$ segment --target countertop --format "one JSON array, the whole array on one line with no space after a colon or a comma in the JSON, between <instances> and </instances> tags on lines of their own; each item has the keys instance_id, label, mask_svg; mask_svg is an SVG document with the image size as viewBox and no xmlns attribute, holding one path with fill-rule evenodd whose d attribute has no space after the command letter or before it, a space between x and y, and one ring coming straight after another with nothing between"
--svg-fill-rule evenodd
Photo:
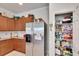
<instances>
[{"instance_id":1,"label":"countertop","mask_svg":"<svg viewBox=\"0 0 79 59\"><path fill-rule=\"evenodd\" d=\"M0 39L0 41L4 40L13 39L24 39L26 38L18 37L20 38L16 37L11 37L13 38L6 38Z\"/></svg>"}]
</instances>

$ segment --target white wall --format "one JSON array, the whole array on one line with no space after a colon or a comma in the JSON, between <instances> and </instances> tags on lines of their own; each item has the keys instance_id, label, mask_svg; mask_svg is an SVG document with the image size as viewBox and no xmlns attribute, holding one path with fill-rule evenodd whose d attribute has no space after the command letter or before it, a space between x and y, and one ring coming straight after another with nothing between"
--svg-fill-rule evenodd
<instances>
[{"instance_id":1,"label":"white wall","mask_svg":"<svg viewBox=\"0 0 79 59\"><path fill-rule=\"evenodd\" d=\"M12 18L14 17L12 16L16 15L12 12L3 8L0 8L0 13L1 11L2 15Z\"/></svg>"},{"instance_id":2,"label":"white wall","mask_svg":"<svg viewBox=\"0 0 79 59\"><path fill-rule=\"evenodd\" d=\"M22 16L28 16L28 14L34 14L34 15L36 19L40 18L44 18L43 19L47 24L48 22L48 15L49 17L48 12L48 8L49 10L48 6L46 7L44 7L36 9L26 12L20 13L21 14L16 14L16 15L21 17Z\"/></svg>"},{"instance_id":3,"label":"white wall","mask_svg":"<svg viewBox=\"0 0 79 59\"><path fill-rule=\"evenodd\" d=\"M56 47L54 46L55 44L55 32L54 34L55 30L55 24L54 11L54 6L51 4L49 4L49 47L48 51L49 49L49 54L50 56L54 56L55 52L54 48ZM51 28L50 26L50 24L53 24ZM51 32L50 28L51 29L53 30Z\"/></svg>"},{"instance_id":4,"label":"white wall","mask_svg":"<svg viewBox=\"0 0 79 59\"><path fill-rule=\"evenodd\" d=\"M24 35L27 33L24 31L0 31L0 41L3 40L12 39L10 38L15 38L24 39ZM16 37L17 36L19 37Z\"/></svg>"},{"instance_id":5,"label":"white wall","mask_svg":"<svg viewBox=\"0 0 79 59\"><path fill-rule=\"evenodd\" d=\"M78 7L74 12L73 17L74 15L73 20L74 18L73 23L74 21L73 26L73 39L74 37L73 42L73 55L75 56L79 56L79 25L78 27L79 23L79 5Z\"/></svg>"},{"instance_id":6,"label":"white wall","mask_svg":"<svg viewBox=\"0 0 79 59\"><path fill-rule=\"evenodd\" d=\"M60 3L56 4L57 3L54 4L50 3L49 6L49 24L53 24L52 28L51 26L52 30L51 32L50 29L50 25L49 28L49 55L52 56L53 55L54 57L55 53L55 14L64 13L70 12L73 11L74 12L76 8L76 6L79 4L75 4L69 3L71 4L66 3L62 4L63 3L58 4ZM78 47L77 46L77 48L78 48Z\"/></svg>"}]
</instances>

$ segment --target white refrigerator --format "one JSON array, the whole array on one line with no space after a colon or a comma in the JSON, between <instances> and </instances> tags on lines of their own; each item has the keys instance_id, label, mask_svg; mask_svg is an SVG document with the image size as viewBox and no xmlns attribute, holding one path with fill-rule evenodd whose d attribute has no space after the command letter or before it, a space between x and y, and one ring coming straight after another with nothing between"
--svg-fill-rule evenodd
<instances>
[{"instance_id":1,"label":"white refrigerator","mask_svg":"<svg viewBox=\"0 0 79 59\"><path fill-rule=\"evenodd\" d=\"M47 42L46 37L46 24L43 22L33 22L29 23L26 23L26 34L30 34L31 35L30 42L26 42L26 55L29 56L42 56L46 55L46 40ZM27 40L27 39L26 38L26 40Z\"/></svg>"}]
</instances>

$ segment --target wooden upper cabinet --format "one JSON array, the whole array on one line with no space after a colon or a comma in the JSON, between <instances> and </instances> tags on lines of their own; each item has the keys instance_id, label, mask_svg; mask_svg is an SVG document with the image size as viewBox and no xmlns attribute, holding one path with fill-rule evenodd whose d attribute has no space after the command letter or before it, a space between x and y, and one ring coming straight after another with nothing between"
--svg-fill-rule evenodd
<instances>
[{"instance_id":1,"label":"wooden upper cabinet","mask_svg":"<svg viewBox=\"0 0 79 59\"><path fill-rule=\"evenodd\" d=\"M18 20L7 18L9 17L0 16L0 31L24 31L25 29L25 24L28 22L32 22L32 19L28 17L27 18L23 17L25 18L16 19Z\"/></svg>"},{"instance_id":2,"label":"wooden upper cabinet","mask_svg":"<svg viewBox=\"0 0 79 59\"><path fill-rule=\"evenodd\" d=\"M18 31L24 31L25 30L25 26L24 23L18 20L14 22L16 22L15 25L16 23L15 28L15 30Z\"/></svg>"},{"instance_id":3,"label":"wooden upper cabinet","mask_svg":"<svg viewBox=\"0 0 79 59\"><path fill-rule=\"evenodd\" d=\"M31 18L27 17L28 18L23 18L24 23L32 22L33 20Z\"/></svg>"},{"instance_id":4,"label":"wooden upper cabinet","mask_svg":"<svg viewBox=\"0 0 79 59\"><path fill-rule=\"evenodd\" d=\"M26 24L24 23L32 22L32 19L28 17L27 18L23 17L25 18L21 18L17 21L19 22L22 23Z\"/></svg>"},{"instance_id":5,"label":"wooden upper cabinet","mask_svg":"<svg viewBox=\"0 0 79 59\"><path fill-rule=\"evenodd\" d=\"M25 24L28 22L32 22L32 19L28 18L21 18L17 20L16 23L16 27L15 25L16 28L15 29L20 31L24 31L25 29Z\"/></svg>"},{"instance_id":6,"label":"wooden upper cabinet","mask_svg":"<svg viewBox=\"0 0 79 59\"><path fill-rule=\"evenodd\" d=\"M7 21L8 27L6 28L10 31L16 30L15 29L15 23L14 19L8 19L8 23Z\"/></svg>"},{"instance_id":7,"label":"wooden upper cabinet","mask_svg":"<svg viewBox=\"0 0 79 59\"><path fill-rule=\"evenodd\" d=\"M5 17L0 16L0 29L1 31L8 30L7 27L7 18Z\"/></svg>"},{"instance_id":8,"label":"wooden upper cabinet","mask_svg":"<svg viewBox=\"0 0 79 59\"><path fill-rule=\"evenodd\" d=\"M1 16L0 17L0 31L10 31L14 30L14 19L11 19L7 17Z\"/></svg>"}]
</instances>

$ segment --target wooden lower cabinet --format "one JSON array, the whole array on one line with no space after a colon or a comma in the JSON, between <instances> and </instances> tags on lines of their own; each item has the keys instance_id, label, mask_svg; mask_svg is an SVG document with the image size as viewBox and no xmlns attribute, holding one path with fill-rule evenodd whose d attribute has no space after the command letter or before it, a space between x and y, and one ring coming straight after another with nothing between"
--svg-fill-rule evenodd
<instances>
[{"instance_id":1,"label":"wooden lower cabinet","mask_svg":"<svg viewBox=\"0 0 79 59\"><path fill-rule=\"evenodd\" d=\"M14 49L21 52L26 53L25 51L26 45L25 47L26 44L24 39L15 39L14 44Z\"/></svg>"},{"instance_id":2,"label":"wooden lower cabinet","mask_svg":"<svg viewBox=\"0 0 79 59\"><path fill-rule=\"evenodd\" d=\"M0 41L0 56L6 55L8 53L14 50L25 53L25 40L23 39L13 39L15 38L11 39L5 40Z\"/></svg>"},{"instance_id":3,"label":"wooden lower cabinet","mask_svg":"<svg viewBox=\"0 0 79 59\"><path fill-rule=\"evenodd\" d=\"M13 49L13 44L11 42L13 41L10 39L8 40L6 40L0 41L0 56L4 55L12 51Z\"/></svg>"},{"instance_id":4,"label":"wooden lower cabinet","mask_svg":"<svg viewBox=\"0 0 79 59\"><path fill-rule=\"evenodd\" d=\"M0 48L0 55L4 55L12 51L13 50L11 46L4 46Z\"/></svg>"}]
</instances>

